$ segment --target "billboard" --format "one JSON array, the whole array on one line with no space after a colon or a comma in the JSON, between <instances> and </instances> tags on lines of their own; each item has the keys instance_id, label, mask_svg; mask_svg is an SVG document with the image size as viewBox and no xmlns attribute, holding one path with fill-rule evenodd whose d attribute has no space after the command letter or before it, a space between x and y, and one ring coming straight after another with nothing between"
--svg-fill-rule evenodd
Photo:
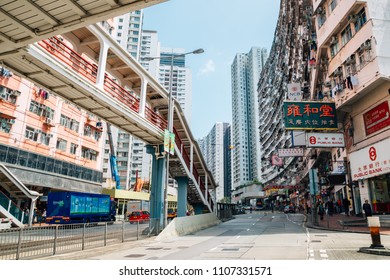
<instances>
[{"instance_id":1,"label":"billboard","mask_svg":"<svg viewBox=\"0 0 390 280\"><path fill-rule=\"evenodd\" d=\"M365 127L366 134L367 136L380 130L386 127L390 126L390 114L388 101L385 101L372 109L369 111L363 114L363 116Z\"/></svg>"},{"instance_id":2,"label":"billboard","mask_svg":"<svg viewBox=\"0 0 390 280\"><path fill-rule=\"evenodd\" d=\"M287 149L278 149L278 156L281 157L293 157L298 156L302 157L304 153L303 148L289 148Z\"/></svg>"},{"instance_id":3,"label":"billboard","mask_svg":"<svg viewBox=\"0 0 390 280\"><path fill-rule=\"evenodd\" d=\"M307 133L307 147L345 147L344 137L344 133Z\"/></svg>"},{"instance_id":4,"label":"billboard","mask_svg":"<svg viewBox=\"0 0 390 280\"><path fill-rule=\"evenodd\" d=\"M350 163L352 180L355 181L360 179L364 179L374 177L385 174L390 172L390 154L389 156L390 139L384 140L354 152L350 153L349 158Z\"/></svg>"},{"instance_id":5,"label":"billboard","mask_svg":"<svg viewBox=\"0 0 390 280\"><path fill-rule=\"evenodd\" d=\"M308 102L310 101L303 102L289 101L285 101L283 105L283 109L285 125L285 129L288 130L300 129L301 130L338 130L338 126L336 113L335 102Z\"/></svg>"}]
</instances>

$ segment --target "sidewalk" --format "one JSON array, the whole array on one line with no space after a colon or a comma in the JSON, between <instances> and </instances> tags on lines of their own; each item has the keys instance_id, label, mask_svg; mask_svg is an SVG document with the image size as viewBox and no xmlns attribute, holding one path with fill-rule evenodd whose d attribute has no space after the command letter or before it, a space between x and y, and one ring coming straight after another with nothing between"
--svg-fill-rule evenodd
<instances>
[{"instance_id":1,"label":"sidewalk","mask_svg":"<svg viewBox=\"0 0 390 280\"><path fill-rule=\"evenodd\" d=\"M324 229L339 231L343 231L361 233L370 233L370 230L366 223L365 218L353 216L347 216L344 214L334 214L331 216L325 215L322 222L318 216L318 225L314 225L311 220L311 214L305 214L307 218L307 224L306 222L307 227L313 228ZM390 227L380 227L380 234L390 235Z\"/></svg>"}]
</instances>

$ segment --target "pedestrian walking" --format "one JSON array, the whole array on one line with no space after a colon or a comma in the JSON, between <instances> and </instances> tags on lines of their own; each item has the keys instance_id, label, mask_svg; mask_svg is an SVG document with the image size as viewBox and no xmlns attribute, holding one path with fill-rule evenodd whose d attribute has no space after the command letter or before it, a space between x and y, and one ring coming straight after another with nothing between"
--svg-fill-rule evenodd
<instances>
[{"instance_id":1,"label":"pedestrian walking","mask_svg":"<svg viewBox=\"0 0 390 280\"><path fill-rule=\"evenodd\" d=\"M326 207L328 211L328 215L330 216L333 216L334 210L334 205L332 199L331 199L327 202Z\"/></svg>"},{"instance_id":2,"label":"pedestrian walking","mask_svg":"<svg viewBox=\"0 0 390 280\"><path fill-rule=\"evenodd\" d=\"M349 210L350 202L348 198L344 198L343 200L343 204L344 210L346 215L349 216Z\"/></svg>"},{"instance_id":3,"label":"pedestrian walking","mask_svg":"<svg viewBox=\"0 0 390 280\"><path fill-rule=\"evenodd\" d=\"M366 218L370 216L372 216L372 211L371 206L366 198L364 205L363 203L363 208Z\"/></svg>"},{"instance_id":4,"label":"pedestrian walking","mask_svg":"<svg viewBox=\"0 0 390 280\"><path fill-rule=\"evenodd\" d=\"M324 207L323 202L320 201L318 204L318 215L320 216L320 220L323 220L325 212L325 211Z\"/></svg>"}]
</instances>

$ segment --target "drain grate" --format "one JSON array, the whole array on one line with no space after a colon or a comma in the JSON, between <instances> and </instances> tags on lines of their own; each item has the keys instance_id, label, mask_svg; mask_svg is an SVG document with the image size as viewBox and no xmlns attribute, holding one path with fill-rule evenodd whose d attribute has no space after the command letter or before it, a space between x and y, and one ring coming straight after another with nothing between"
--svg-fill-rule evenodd
<instances>
[{"instance_id":1,"label":"drain grate","mask_svg":"<svg viewBox=\"0 0 390 280\"><path fill-rule=\"evenodd\" d=\"M146 250L160 250L164 248L161 247L149 247L151 248L146 248Z\"/></svg>"},{"instance_id":2,"label":"drain grate","mask_svg":"<svg viewBox=\"0 0 390 280\"><path fill-rule=\"evenodd\" d=\"M321 240L311 240L312 243L321 243Z\"/></svg>"},{"instance_id":3,"label":"drain grate","mask_svg":"<svg viewBox=\"0 0 390 280\"><path fill-rule=\"evenodd\" d=\"M125 256L127 258L140 258L146 256L143 254L133 254Z\"/></svg>"},{"instance_id":4,"label":"drain grate","mask_svg":"<svg viewBox=\"0 0 390 280\"><path fill-rule=\"evenodd\" d=\"M238 248L223 248L222 251L237 251L240 249Z\"/></svg>"},{"instance_id":5,"label":"drain grate","mask_svg":"<svg viewBox=\"0 0 390 280\"><path fill-rule=\"evenodd\" d=\"M188 246L179 246L176 248L181 249L186 249L191 247Z\"/></svg>"},{"instance_id":6,"label":"drain grate","mask_svg":"<svg viewBox=\"0 0 390 280\"><path fill-rule=\"evenodd\" d=\"M320 237L328 237L328 235L324 234L318 234L313 236Z\"/></svg>"}]
</instances>

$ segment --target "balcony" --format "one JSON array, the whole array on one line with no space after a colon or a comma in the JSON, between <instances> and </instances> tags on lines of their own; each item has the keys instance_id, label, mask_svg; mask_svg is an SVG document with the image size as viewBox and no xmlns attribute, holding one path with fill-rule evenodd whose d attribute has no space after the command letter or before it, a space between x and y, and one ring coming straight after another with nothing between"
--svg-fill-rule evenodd
<instances>
[{"instance_id":1,"label":"balcony","mask_svg":"<svg viewBox=\"0 0 390 280\"><path fill-rule=\"evenodd\" d=\"M331 36L332 36L342 30L340 29L345 27L345 26L348 21L348 15L356 13L362 6L363 1L351 0L345 0L337 2L338 4L332 12L327 14L327 18L323 25L317 29L317 38L319 47L324 47L325 43L330 40ZM325 1L319 0L314 4L315 11L320 3Z\"/></svg>"}]
</instances>

